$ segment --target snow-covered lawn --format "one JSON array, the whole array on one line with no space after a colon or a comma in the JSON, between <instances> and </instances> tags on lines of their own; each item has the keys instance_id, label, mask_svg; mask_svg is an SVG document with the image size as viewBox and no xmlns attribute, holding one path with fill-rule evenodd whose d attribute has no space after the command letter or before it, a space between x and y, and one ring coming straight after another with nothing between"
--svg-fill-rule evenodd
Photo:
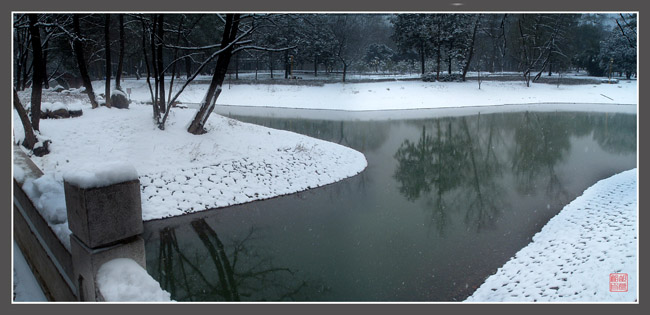
<instances>
[{"instance_id":1,"label":"snow-covered lawn","mask_svg":"<svg viewBox=\"0 0 650 315\"><path fill-rule=\"evenodd\" d=\"M633 169L600 181L589 188L579 197L563 208L561 212L549 221L538 234L534 236L532 242L520 251L481 286L465 301L472 302L632 302L637 301L637 243L637 170ZM627 292L610 292L609 281L610 273L626 273L628 277Z\"/></svg>"},{"instance_id":2,"label":"snow-covered lawn","mask_svg":"<svg viewBox=\"0 0 650 315\"><path fill-rule=\"evenodd\" d=\"M527 88L522 82L512 81L507 82L491 81L484 81L479 90L476 82L469 81L461 83L449 82L396 81L365 83L330 83L323 86L250 84L240 84L224 85L224 90L216 103L223 105L236 105L339 110L360 111L397 109L438 108L516 104L547 103L612 104L637 104L637 81L622 81L616 84L555 85L549 84L532 84ZM131 99L140 102L151 102L150 93L144 80L128 79L121 85L125 88L132 88ZM180 103L200 103L203 97L208 84L189 84L179 98ZM102 82L97 81L93 84L97 92L102 90Z\"/></svg>"}]
</instances>

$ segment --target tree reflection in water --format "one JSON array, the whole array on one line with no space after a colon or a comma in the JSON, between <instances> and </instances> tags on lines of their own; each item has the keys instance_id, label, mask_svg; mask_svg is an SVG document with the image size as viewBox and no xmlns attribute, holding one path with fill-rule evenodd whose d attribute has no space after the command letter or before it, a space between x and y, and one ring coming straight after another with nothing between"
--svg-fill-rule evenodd
<instances>
[{"instance_id":1,"label":"tree reflection in water","mask_svg":"<svg viewBox=\"0 0 650 315\"><path fill-rule=\"evenodd\" d=\"M515 139L511 159L512 169L517 181L516 187L524 194L534 194L539 181L546 178L546 192L548 197L556 199L566 198L568 194L563 184L559 179L554 166L562 161L570 150L570 136L576 129L571 127L571 118L564 116L558 117L545 114L525 112L520 123L516 125L514 135Z\"/></svg>"},{"instance_id":2,"label":"tree reflection in water","mask_svg":"<svg viewBox=\"0 0 650 315\"><path fill-rule=\"evenodd\" d=\"M435 135L427 135L426 126L422 125L422 134L416 143L406 139L400 146L394 156L399 163L394 173L394 177L400 184L399 190L408 200L413 201L419 199L421 195L431 192L433 186L435 189L435 198L428 200L433 209L431 220L439 233L443 234L448 219L446 211L448 203L445 197L446 193L459 185L462 180L461 170L465 167L464 163L466 154L463 138L456 134L452 133L452 125L450 120L441 121L437 120L435 126Z\"/></svg>"},{"instance_id":3,"label":"tree reflection in water","mask_svg":"<svg viewBox=\"0 0 650 315\"><path fill-rule=\"evenodd\" d=\"M203 219L197 219L190 223L193 231L204 247L197 249L193 247L186 251L179 246L174 228L166 227L159 231L160 239L157 276L162 288L170 292L173 299L181 301L204 301L211 300L228 301L255 300L259 301L268 300L280 301L307 300L308 291L316 292L326 290L322 285L318 286L316 282L296 279L296 270L274 266L270 255L265 255L264 250L255 246L254 242L258 233L256 228L251 228L246 236L229 244L224 244L214 229ZM207 252L209 262L203 258ZM211 268L205 266L209 263L213 264Z\"/></svg>"},{"instance_id":4,"label":"tree reflection in water","mask_svg":"<svg viewBox=\"0 0 650 315\"><path fill-rule=\"evenodd\" d=\"M498 181L502 176L501 164L494 150L497 130L495 128L495 115L491 115L487 127L487 137L486 130L481 130L481 117L479 113L476 120L476 132L472 135L465 116L461 120L466 139L469 163L469 168L464 173L465 185L460 197L467 201L465 217L465 224L469 227L473 226L478 231L484 228L492 226L500 214L503 206L503 188Z\"/></svg>"}]
</instances>

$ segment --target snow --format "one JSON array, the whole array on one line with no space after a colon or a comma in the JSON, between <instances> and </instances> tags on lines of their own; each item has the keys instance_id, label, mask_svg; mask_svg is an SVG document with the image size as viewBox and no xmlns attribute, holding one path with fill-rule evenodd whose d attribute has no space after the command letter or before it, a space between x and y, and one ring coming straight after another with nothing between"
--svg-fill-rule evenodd
<instances>
[{"instance_id":1,"label":"snow","mask_svg":"<svg viewBox=\"0 0 650 315\"><path fill-rule=\"evenodd\" d=\"M114 89L111 92L111 97L115 95L119 95L125 97L123 98L127 98L127 94L124 92L120 90Z\"/></svg>"},{"instance_id":2,"label":"snow","mask_svg":"<svg viewBox=\"0 0 650 315\"><path fill-rule=\"evenodd\" d=\"M50 111L52 112L61 109L67 109L67 106L61 102L55 102L51 103L47 102L42 102L41 105L41 111L43 112Z\"/></svg>"},{"instance_id":3,"label":"snow","mask_svg":"<svg viewBox=\"0 0 650 315\"><path fill-rule=\"evenodd\" d=\"M69 236L71 232L68 227L67 216L63 183L61 178L51 173L47 173L36 179L30 178L26 179L22 187L25 192L39 212L66 248L70 250L70 243Z\"/></svg>"},{"instance_id":4,"label":"snow","mask_svg":"<svg viewBox=\"0 0 650 315\"><path fill-rule=\"evenodd\" d=\"M493 275L465 301L473 302L637 302L637 260L638 237L637 224L637 170L633 169L600 181L589 188L579 197L564 207L562 211L548 222L533 238L532 242L518 253ZM609 277L611 273L628 273L628 292L609 292Z\"/></svg>"},{"instance_id":5,"label":"snow","mask_svg":"<svg viewBox=\"0 0 650 315\"><path fill-rule=\"evenodd\" d=\"M19 247L15 241L13 243L13 272L14 302L46 302L48 301L32 272Z\"/></svg>"},{"instance_id":6,"label":"snow","mask_svg":"<svg viewBox=\"0 0 650 315\"><path fill-rule=\"evenodd\" d=\"M25 176L25 172L23 169L23 168L16 164L14 164L13 171L13 178L15 178L17 182L21 182L20 183L24 182Z\"/></svg>"},{"instance_id":7,"label":"snow","mask_svg":"<svg viewBox=\"0 0 650 315\"><path fill-rule=\"evenodd\" d=\"M174 108L171 112L165 130L160 130L151 123L151 106L134 104L129 110L105 108L86 110L84 115L78 118L41 121L41 131L52 139L50 146L51 153L42 157L31 157L43 172L60 180L64 173L67 178L84 177L83 181L94 182L80 166L87 165L97 166L105 163L118 161L133 165L139 175L142 192L142 211L144 220L156 219L278 196L329 184L357 174L368 165L363 154L349 148L286 131L276 130L240 122L214 114L210 116L207 126L208 133L201 135L188 134L185 127L192 118L195 110ZM52 211L45 211L49 218L58 218ZM103 177L114 174L107 172Z\"/></svg>"},{"instance_id":8,"label":"snow","mask_svg":"<svg viewBox=\"0 0 650 315\"><path fill-rule=\"evenodd\" d=\"M320 86L301 85L239 84L224 84L224 91L218 99L218 105L235 105L314 109L327 109L357 111L428 108L443 108L473 106L485 106L511 104L564 103L599 104L637 104L637 82L623 80L616 84L590 84L574 85L532 84L527 88L523 82L513 81L483 81L479 90L476 81L458 82L394 81L363 83L331 83ZM124 80L123 88L132 87L131 100L139 102L151 102L150 95L145 80ZM208 84L196 83L188 86L179 98L179 103L196 104L201 102ZM176 84L174 91L178 90L182 83L180 79ZM101 88L101 82L95 82L97 88Z\"/></svg>"},{"instance_id":9,"label":"snow","mask_svg":"<svg viewBox=\"0 0 650 315\"><path fill-rule=\"evenodd\" d=\"M136 180L138 179L138 174L135 168L130 164L122 162L106 162L102 163L86 164L69 171L63 175L64 180L78 187L83 189L108 186L119 183Z\"/></svg>"},{"instance_id":10,"label":"snow","mask_svg":"<svg viewBox=\"0 0 650 315\"><path fill-rule=\"evenodd\" d=\"M149 275L145 269L132 259L124 258L118 258L105 263L98 269L96 281L98 289L106 302L171 302L170 293L162 289L159 283Z\"/></svg>"}]
</instances>

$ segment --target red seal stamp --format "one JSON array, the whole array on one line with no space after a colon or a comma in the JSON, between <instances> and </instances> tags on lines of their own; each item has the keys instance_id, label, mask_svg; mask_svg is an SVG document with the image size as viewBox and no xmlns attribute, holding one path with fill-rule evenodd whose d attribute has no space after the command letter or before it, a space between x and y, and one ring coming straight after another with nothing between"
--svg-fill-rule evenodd
<instances>
[{"instance_id":1,"label":"red seal stamp","mask_svg":"<svg viewBox=\"0 0 650 315\"><path fill-rule=\"evenodd\" d=\"M628 274L626 273L612 273L609 277L609 286L610 292L627 292L628 290Z\"/></svg>"}]
</instances>

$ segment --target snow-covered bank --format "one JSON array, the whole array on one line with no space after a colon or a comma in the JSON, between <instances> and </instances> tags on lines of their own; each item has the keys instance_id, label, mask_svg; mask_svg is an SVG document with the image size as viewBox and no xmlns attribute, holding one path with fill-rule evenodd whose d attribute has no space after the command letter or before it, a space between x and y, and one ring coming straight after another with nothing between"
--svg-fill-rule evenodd
<instances>
[{"instance_id":1,"label":"snow-covered bank","mask_svg":"<svg viewBox=\"0 0 650 315\"><path fill-rule=\"evenodd\" d=\"M52 140L51 153L43 157L32 157L35 163L47 174L60 184L64 173L73 172L82 166L117 161L133 165L140 176L142 194L143 220L150 220L278 196L328 184L357 174L365 168L367 163L363 154L346 147L285 131L271 129L240 122L217 115L211 115L207 127L209 133L198 136L189 134L185 128L196 110L176 108L172 111L164 131L157 129L151 121L151 106L133 105L128 110L101 108L96 109L84 108L84 115L78 118L41 121L41 131ZM19 121L14 123L14 129L22 129ZM51 189L54 193L63 189ZM58 218L56 214L50 216Z\"/></svg>"},{"instance_id":2,"label":"snow-covered bank","mask_svg":"<svg viewBox=\"0 0 650 315\"><path fill-rule=\"evenodd\" d=\"M616 84L596 84L572 85L532 84L527 88L523 82L511 81L504 82L496 81L484 81L479 90L476 81L461 82L388 81L368 83L333 83L322 86L293 85L243 84L224 85L224 91L218 99L219 105L236 105L278 107L312 109L328 109L356 111L428 108L440 108L513 104L557 103L584 104L637 104L637 81L621 81ZM144 80L129 79L121 85L125 88L132 88L131 99L140 102L150 102L150 93ZM189 85L179 98L181 103L199 103L204 95L208 84L198 83ZM94 82L96 89L101 90L103 82Z\"/></svg>"},{"instance_id":3,"label":"snow-covered bank","mask_svg":"<svg viewBox=\"0 0 650 315\"><path fill-rule=\"evenodd\" d=\"M637 293L637 170L633 169L600 181L589 188L582 195L566 206L535 235L531 243L520 251L481 286L465 301L472 302L632 302L638 300ZM610 273L626 273L628 277L627 292L610 292Z\"/></svg>"}]
</instances>

